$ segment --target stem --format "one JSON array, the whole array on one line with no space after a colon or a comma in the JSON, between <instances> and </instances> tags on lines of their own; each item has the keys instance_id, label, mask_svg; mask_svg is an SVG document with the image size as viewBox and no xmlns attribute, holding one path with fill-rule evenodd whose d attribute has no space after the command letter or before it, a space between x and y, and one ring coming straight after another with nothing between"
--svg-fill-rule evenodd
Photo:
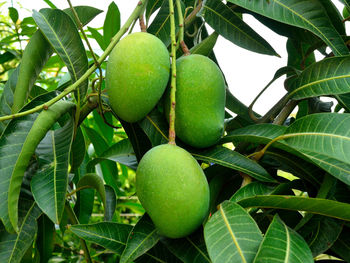
<instances>
[{"instance_id":1,"label":"stem","mask_svg":"<svg viewBox=\"0 0 350 263\"><path fill-rule=\"evenodd\" d=\"M0 117L0 121L3 121L16 118L30 114L34 113L43 109L46 109L67 95L72 92L92 74L97 68L95 64L86 71L84 75L80 77L77 81L68 87L60 94L54 98L43 104L26 111L14 114L4 116ZM106 49L99 59L97 60L99 64L103 62L107 57L123 35L127 32L129 27L133 22L135 20L139 17L139 15L143 9L143 6L146 4L147 0L140 0L137 6L133 12L123 26L113 38L111 42Z\"/></svg>"},{"instance_id":2,"label":"stem","mask_svg":"<svg viewBox=\"0 0 350 263\"><path fill-rule=\"evenodd\" d=\"M80 187L67 194L66 193L66 197L72 196L73 195L77 192L81 190L88 189L86 188L91 188L91 186L86 185L81 187Z\"/></svg>"},{"instance_id":3,"label":"stem","mask_svg":"<svg viewBox=\"0 0 350 263\"><path fill-rule=\"evenodd\" d=\"M196 18L197 13L201 10L202 6L202 1L200 0L198 4L190 14L186 17L185 22L186 27L192 24Z\"/></svg>"},{"instance_id":4,"label":"stem","mask_svg":"<svg viewBox=\"0 0 350 263\"><path fill-rule=\"evenodd\" d=\"M69 203L70 202L66 202L65 205L65 211L66 211L69 218L73 225L75 225L79 224L79 221L74 212L72 208ZM88 263L92 263L92 260L86 243L84 239L80 239L83 251L84 251L84 256L86 260Z\"/></svg>"},{"instance_id":5,"label":"stem","mask_svg":"<svg viewBox=\"0 0 350 263\"><path fill-rule=\"evenodd\" d=\"M178 14L179 24L178 40L179 46L181 46L183 52L185 56L190 55L190 52L187 46L184 41L184 26L185 28L184 19L182 12L180 0L176 0L176 6Z\"/></svg>"},{"instance_id":6,"label":"stem","mask_svg":"<svg viewBox=\"0 0 350 263\"><path fill-rule=\"evenodd\" d=\"M144 20L144 16L142 13L139 17L139 21L141 32L147 32L147 28Z\"/></svg>"},{"instance_id":7,"label":"stem","mask_svg":"<svg viewBox=\"0 0 350 263\"><path fill-rule=\"evenodd\" d=\"M172 60L171 67L172 65L171 74L171 84L170 99L170 103L169 126L169 144L174 144L175 146L175 139L176 135L175 130L175 114L176 98L175 93L176 95L176 47L175 26L174 9L173 0L169 0L170 23L171 31L170 36L171 34L171 62Z\"/></svg>"},{"instance_id":8,"label":"stem","mask_svg":"<svg viewBox=\"0 0 350 263\"><path fill-rule=\"evenodd\" d=\"M289 116L296 106L297 106L298 102L297 100L290 100L285 106L280 113L275 119L273 122L273 124L282 125L284 122Z\"/></svg>"}]
</instances>

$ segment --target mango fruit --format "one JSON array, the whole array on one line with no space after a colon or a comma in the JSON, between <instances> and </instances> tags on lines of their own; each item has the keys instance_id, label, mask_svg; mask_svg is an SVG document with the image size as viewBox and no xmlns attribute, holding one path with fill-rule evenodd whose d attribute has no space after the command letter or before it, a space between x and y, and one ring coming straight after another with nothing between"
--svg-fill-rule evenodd
<instances>
[{"instance_id":1,"label":"mango fruit","mask_svg":"<svg viewBox=\"0 0 350 263\"><path fill-rule=\"evenodd\" d=\"M177 69L176 78L176 109L175 128L176 134L182 141L191 146L198 148L203 148L208 147L214 144L220 139L223 134L224 128L225 104L226 88L224 78L218 66L211 60L203 55L194 55L184 56L178 59L176 65ZM170 103L170 88L167 89L165 97L165 112L167 119L169 119Z\"/></svg>"},{"instance_id":2,"label":"mango fruit","mask_svg":"<svg viewBox=\"0 0 350 263\"><path fill-rule=\"evenodd\" d=\"M108 59L106 75L106 86L109 99L109 103L113 111L122 119L128 122L136 122L142 119L153 109L164 93L169 78L170 66L170 59L168 51L164 44L158 38L151 34L143 32L137 32L129 35L122 39L113 49Z\"/></svg>"},{"instance_id":3,"label":"mango fruit","mask_svg":"<svg viewBox=\"0 0 350 263\"><path fill-rule=\"evenodd\" d=\"M164 144L155 147L150 150L144 155L139 164L136 173L136 190L138 198L158 230L160 234L170 238L180 238L188 235L199 227L207 215L209 207L209 198L210 196L208 183L203 171L196 160L185 150L177 146L168 144Z\"/></svg>"}]
</instances>

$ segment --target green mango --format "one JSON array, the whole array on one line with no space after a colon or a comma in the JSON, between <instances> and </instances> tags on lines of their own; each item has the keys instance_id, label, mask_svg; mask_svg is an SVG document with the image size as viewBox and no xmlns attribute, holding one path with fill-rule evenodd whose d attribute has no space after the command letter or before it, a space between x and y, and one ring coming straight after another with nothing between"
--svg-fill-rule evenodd
<instances>
[{"instance_id":1,"label":"green mango","mask_svg":"<svg viewBox=\"0 0 350 263\"><path fill-rule=\"evenodd\" d=\"M201 55L184 56L178 59L176 65L177 69L176 78L176 109L175 128L176 134L182 141L191 146L198 148L203 148L211 146L217 142L223 134L224 130L225 102L225 83L224 78L219 68L213 61L206 57ZM168 88L165 97L165 115L169 121L170 101L170 88Z\"/></svg>"},{"instance_id":2,"label":"green mango","mask_svg":"<svg viewBox=\"0 0 350 263\"><path fill-rule=\"evenodd\" d=\"M122 119L128 122L136 122L144 118L155 106L164 93L169 78L170 66L170 59L168 51L164 44L156 36L143 32L138 32L129 35L122 39L113 49L108 59L106 75L106 86L110 105L113 111Z\"/></svg>"},{"instance_id":3,"label":"green mango","mask_svg":"<svg viewBox=\"0 0 350 263\"><path fill-rule=\"evenodd\" d=\"M150 150L144 155L139 164L136 173L136 192L141 203L157 228L160 234L170 238L180 238L188 235L198 228L208 214L210 193L208 183L203 171L196 160L185 150L177 146L168 144L164 144L155 147Z\"/></svg>"}]
</instances>

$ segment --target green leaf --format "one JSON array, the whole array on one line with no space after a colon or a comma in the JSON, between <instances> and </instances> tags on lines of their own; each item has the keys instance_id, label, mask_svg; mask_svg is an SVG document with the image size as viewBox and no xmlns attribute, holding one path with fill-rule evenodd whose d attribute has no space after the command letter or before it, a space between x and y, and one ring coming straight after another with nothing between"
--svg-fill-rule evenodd
<instances>
[{"instance_id":1,"label":"green leaf","mask_svg":"<svg viewBox=\"0 0 350 263\"><path fill-rule=\"evenodd\" d=\"M101 116L97 111L98 110L95 110L92 112L93 116L93 120L95 123L95 127L99 132L105 139L106 143L110 145L112 142L113 141L114 129L110 129L112 128L106 124ZM109 122L107 123L111 123L113 122L112 115L110 112L106 112L105 114L104 112L104 118Z\"/></svg>"},{"instance_id":2,"label":"green leaf","mask_svg":"<svg viewBox=\"0 0 350 263\"><path fill-rule=\"evenodd\" d=\"M348 227L344 227L344 228L341 234L337 240L332 247L331 250L334 252L347 262L349 262L350 260L350 245L349 247L350 241L350 230Z\"/></svg>"},{"instance_id":3,"label":"green leaf","mask_svg":"<svg viewBox=\"0 0 350 263\"><path fill-rule=\"evenodd\" d=\"M261 244L258 252L253 263L270 262L300 263L310 263L314 262L313 257L307 243L305 241L299 234L284 224L282 220L277 216L275 216L267 231Z\"/></svg>"},{"instance_id":4,"label":"green leaf","mask_svg":"<svg viewBox=\"0 0 350 263\"><path fill-rule=\"evenodd\" d=\"M89 6L74 6L74 10L75 10L79 18L79 19L83 25L86 25L92 20L99 14L103 12L102 10ZM66 8L68 9L64 9L63 11L70 16L74 23L76 24L76 20L72 11L70 8Z\"/></svg>"},{"instance_id":5,"label":"green leaf","mask_svg":"<svg viewBox=\"0 0 350 263\"><path fill-rule=\"evenodd\" d=\"M244 263L252 261L259 247L259 245L262 240L262 235L256 223L245 210L234 202L226 201L219 206L218 211L214 214L212 216L206 224L204 228L204 235L209 255L213 263L240 262Z\"/></svg>"},{"instance_id":6,"label":"green leaf","mask_svg":"<svg viewBox=\"0 0 350 263\"><path fill-rule=\"evenodd\" d=\"M45 262L46 263L51 258L54 247L55 226L53 222L45 215L43 215L39 217L38 222L38 232L37 236L36 243L40 256L40 258L41 262Z\"/></svg>"},{"instance_id":7,"label":"green leaf","mask_svg":"<svg viewBox=\"0 0 350 263\"><path fill-rule=\"evenodd\" d=\"M12 7L7 8L9 9L9 15L12 21L16 24L17 20L18 22L19 15L17 9L16 9Z\"/></svg>"},{"instance_id":8,"label":"green leaf","mask_svg":"<svg viewBox=\"0 0 350 263\"><path fill-rule=\"evenodd\" d=\"M346 153L350 152L350 114L323 113L306 116L295 121L286 131L284 135L286 144L301 153L308 159L338 179L349 185L350 183L350 156Z\"/></svg>"},{"instance_id":9,"label":"green leaf","mask_svg":"<svg viewBox=\"0 0 350 263\"><path fill-rule=\"evenodd\" d=\"M115 34L119 31L120 27L120 13L118 8L116 4L112 1L108 8L105 20L104 21L103 30L103 34L105 45L108 45L111 41Z\"/></svg>"},{"instance_id":10,"label":"green leaf","mask_svg":"<svg viewBox=\"0 0 350 263\"><path fill-rule=\"evenodd\" d=\"M104 41L103 35L101 35L101 34L97 29L90 27L88 27L88 29L92 36L96 41L102 50L104 50L108 47L107 46Z\"/></svg>"},{"instance_id":11,"label":"green leaf","mask_svg":"<svg viewBox=\"0 0 350 263\"><path fill-rule=\"evenodd\" d=\"M17 229L18 217L18 201L22 180L28 164L37 146L54 123L64 114L72 110L76 105L72 103L63 101L59 101L53 105L47 110L41 112L40 114L36 113L15 119L10 122L0 139L0 198L2 201L0 204L0 215L7 230Z\"/></svg>"},{"instance_id":12,"label":"green leaf","mask_svg":"<svg viewBox=\"0 0 350 263\"><path fill-rule=\"evenodd\" d=\"M327 13L333 25L340 35L346 35L345 24L342 20L343 20L342 16L337 8L334 3L330 0L319 0L319 2L323 5L324 9Z\"/></svg>"},{"instance_id":13,"label":"green leaf","mask_svg":"<svg viewBox=\"0 0 350 263\"><path fill-rule=\"evenodd\" d=\"M69 160L71 145L73 139L74 123L72 117L68 123L63 127L59 129L49 131L37 147L36 152L39 158L43 159L44 165L36 174L31 181L31 187L34 198L40 208L54 223L59 224L63 213L68 183L68 178Z\"/></svg>"},{"instance_id":14,"label":"green leaf","mask_svg":"<svg viewBox=\"0 0 350 263\"><path fill-rule=\"evenodd\" d=\"M203 229L200 230L184 238L178 239L161 239L161 242L165 244L168 249L178 258L182 260L182 262L189 263L201 263L206 262L210 263L211 262L207 251L204 239L203 233Z\"/></svg>"},{"instance_id":15,"label":"green leaf","mask_svg":"<svg viewBox=\"0 0 350 263\"><path fill-rule=\"evenodd\" d=\"M152 143L153 148L154 147L158 145L163 144L168 142L168 124L163 114L162 114L156 109L155 109L149 113L144 119L139 122L138 122L140 126L147 136Z\"/></svg>"},{"instance_id":16,"label":"green leaf","mask_svg":"<svg viewBox=\"0 0 350 263\"><path fill-rule=\"evenodd\" d=\"M22 59L18 77L14 94L12 109L12 113L18 112L26 103L30 92L39 74L51 55L52 53L52 49L48 42L44 37L40 31L36 31L30 39L24 51Z\"/></svg>"},{"instance_id":17,"label":"green leaf","mask_svg":"<svg viewBox=\"0 0 350 263\"><path fill-rule=\"evenodd\" d=\"M125 247L128 237L129 233L132 229L131 225L117 223L111 222L99 222L101 223L73 225L69 227L70 232L71 231L80 238L90 242L95 243L113 251L115 254L121 255Z\"/></svg>"},{"instance_id":18,"label":"green leaf","mask_svg":"<svg viewBox=\"0 0 350 263\"><path fill-rule=\"evenodd\" d=\"M52 9L56 9L57 7L49 0L42 0L49 5Z\"/></svg>"},{"instance_id":19,"label":"green leaf","mask_svg":"<svg viewBox=\"0 0 350 263\"><path fill-rule=\"evenodd\" d=\"M322 39L332 50L336 56L347 55L349 52L343 40L332 24L322 5L318 1L300 0L286 0L288 1L274 0L265 1L257 0L228 0L228 1L243 7L247 9L262 15L284 23L305 29L310 31Z\"/></svg>"},{"instance_id":20,"label":"green leaf","mask_svg":"<svg viewBox=\"0 0 350 263\"><path fill-rule=\"evenodd\" d=\"M237 202L248 197L250 197L258 195L267 195L273 192L274 188L275 187L268 186L262 183L258 182L253 182L239 189L230 199L230 201Z\"/></svg>"},{"instance_id":21,"label":"green leaf","mask_svg":"<svg viewBox=\"0 0 350 263\"><path fill-rule=\"evenodd\" d=\"M64 12L58 9L41 9L40 12L34 11L33 13L33 17L40 29L58 54L64 62L68 69L73 83L77 81L88 69L88 62L84 46L74 23L70 17ZM88 79L78 86L78 92L79 96L76 98L82 100L85 96L88 87Z\"/></svg>"},{"instance_id":22,"label":"green leaf","mask_svg":"<svg viewBox=\"0 0 350 263\"><path fill-rule=\"evenodd\" d=\"M138 258L134 261L132 262L139 263L152 263L156 262L167 263L181 263L182 261L177 258L160 242L159 241L156 245L147 252Z\"/></svg>"},{"instance_id":23,"label":"green leaf","mask_svg":"<svg viewBox=\"0 0 350 263\"><path fill-rule=\"evenodd\" d=\"M209 56L212 52L215 45L218 37L219 35L215 30L211 35L206 38L195 46L190 49L190 53L193 54L198 54L206 56Z\"/></svg>"},{"instance_id":24,"label":"green leaf","mask_svg":"<svg viewBox=\"0 0 350 263\"><path fill-rule=\"evenodd\" d=\"M151 15L160 7L163 1L164 0L149 0L146 7L146 18L147 24L149 20Z\"/></svg>"},{"instance_id":25,"label":"green leaf","mask_svg":"<svg viewBox=\"0 0 350 263\"><path fill-rule=\"evenodd\" d=\"M21 199L20 208L20 212L24 214L23 216L22 223L19 229L17 234L11 234L0 228L0 262L9 263L13 263L20 262L29 247L31 246L36 234L38 226L37 225L37 218L41 215L41 211L35 203L31 201Z\"/></svg>"},{"instance_id":26,"label":"green leaf","mask_svg":"<svg viewBox=\"0 0 350 263\"><path fill-rule=\"evenodd\" d=\"M211 163L215 163L232 169L240 171L247 174L260 181L269 182L274 182L275 180L270 176L266 170L257 163L250 159L240 154L225 147L217 146L212 149L198 152L190 152L196 159L204 161Z\"/></svg>"},{"instance_id":27,"label":"green leaf","mask_svg":"<svg viewBox=\"0 0 350 263\"><path fill-rule=\"evenodd\" d=\"M78 127L76 131L75 137L72 143L71 152L71 171L74 171L79 168L79 167L83 161L86 153L85 140L82 132L81 127Z\"/></svg>"},{"instance_id":28,"label":"green leaf","mask_svg":"<svg viewBox=\"0 0 350 263\"><path fill-rule=\"evenodd\" d=\"M298 78L295 79L290 87L289 92L289 96L294 99L300 99L324 95L328 95L348 93L350 92L350 76L349 72L350 66L350 56L346 56L342 57L334 57L325 59L313 64L303 71Z\"/></svg>"},{"instance_id":29,"label":"green leaf","mask_svg":"<svg viewBox=\"0 0 350 263\"><path fill-rule=\"evenodd\" d=\"M103 161L108 160L122 164L127 166L131 168L132 169L136 170L137 165L137 161L132 147L130 142L129 139L124 139L114 144L103 152L98 158L95 158L91 160L88 164L87 169L89 170L93 169L94 166Z\"/></svg>"},{"instance_id":30,"label":"green leaf","mask_svg":"<svg viewBox=\"0 0 350 263\"><path fill-rule=\"evenodd\" d=\"M152 221L148 215L144 214L134 227L130 233L127 242L125 249L120 259L120 263L127 263L131 262L146 252L154 246L159 241L160 237Z\"/></svg>"},{"instance_id":31,"label":"green leaf","mask_svg":"<svg viewBox=\"0 0 350 263\"><path fill-rule=\"evenodd\" d=\"M221 35L233 43L239 46L248 50L263 54L274 55L278 56L278 55L268 42L259 35L248 25L234 12L226 5L219 0L208 0L204 2L200 14L211 27L215 30Z\"/></svg>"},{"instance_id":32,"label":"green leaf","mask_svg":"<svg viewBox=\"0 0 350 263\"><path fill-rule=\"evenodd\" d=\"M104 208L104 220L107 221L112 221L114 213L116 209L117 201L116 194L113 188L108 185L105 185L106 199L106 204Z\"/></svg>"},{"instance_id":33,"label":"green leaf","mask_svg":"<svg viewBox=\"0 0 350 263\"><path fill-rule=\"evenodd\" d=\"M261 196L257 195L259 196L250 197L239 201L238 204L245 208L252 207L266 208L285 209L290 210L303 211L326 216L340 219L350 221L350 204L340 202L326 199L316 198L310 198L295 196L273 195L265 196Z\"/></svg>"}]
</instances>

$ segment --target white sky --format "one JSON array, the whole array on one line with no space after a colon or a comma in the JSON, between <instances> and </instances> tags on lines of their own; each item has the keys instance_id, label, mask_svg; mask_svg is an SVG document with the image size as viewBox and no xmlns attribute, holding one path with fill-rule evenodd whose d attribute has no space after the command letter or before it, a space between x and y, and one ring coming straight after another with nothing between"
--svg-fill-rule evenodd
<instances>
[{"instance_id":1,"label":"white sky","mask_svg":"<svg viewBox=\"0 0 350 263\"><path fill-rule=\"evenodd\" d=\"M250 16L245 14L244 21L247 23L260 35L265 38L281 57L281 58L255 53L239 47L233 44L220 36L214 49L217 59L224 73L231 92L240 100L248 106L260 91L273 77L276 71L287 64L286 39L273 32ZM261 114L263 114L271 108L285 93L283 85L284 78L282 77L271 86L263 95L255 105L254 110ZM30 15L32 9L38 10L41 8L48 7L46 3L42 0L23 0L19 1L13 1L13 5L20 11L20 19ZM122 24L124 23L136 5L139 0L114 0L120 9ZM75 5L89 5L106 11L111 0L70 0ZM102 27L106 12L97 16L89 25L96 28ZM67 2L63 0L51 0L59 8L65 8L69 7ZM7 10L7 6L11 6L11 1L7 1L7 5L0 9L2 13ZM339 1L334 1L340 11L344 7ZM19 5L28 10L19 9ZM138 27L135 27L134 31L139 31Z\"/></svg>"}]
</instances>

